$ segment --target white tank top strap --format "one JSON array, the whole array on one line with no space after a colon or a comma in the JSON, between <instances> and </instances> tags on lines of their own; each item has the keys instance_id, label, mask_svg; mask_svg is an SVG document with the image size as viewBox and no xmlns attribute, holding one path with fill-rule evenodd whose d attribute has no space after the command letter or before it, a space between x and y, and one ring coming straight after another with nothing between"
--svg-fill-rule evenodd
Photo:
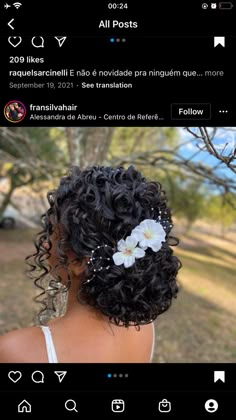
<instances>
[{"instance_id":1,"label":"white tank top strap","mask_svg":"<svg viewBox=\"0 0 236 420\"><path fill-rule=\"evenodd\" d=\"M58 361L54 345L52 337L50 328L47 326L40 326L41 330L42 329L45 339L47 354L49 363L58 363Z\"/></svg>"},{"instance_id":2,"label":"white tank top strap","mask_svg":"<svg viewBox=\"0 0 236 420\"><path fill-rule=\"evenodd\" d=\"M40 326L41 330L42 329L45 339L47 354L49 363L58 363L57 355L56 352L52 337L50 328L47 326ZM150 362L152 362L154 354L155 346L155 328L154 323L152 323L153 333L153 337L152 348L151 353Z\"/></svg>"},{"instance_id":3,"label":"white tank top strap","mask_svg":"<svg viewBox=\"0 0 236 420\"><path fill-rule=\"evenodd\" d=\"M154 356L155 344L155 327L153 322L152 321L153 332L153 336L152 349L151 353L150 362L152 362Z\"/></svg>"}]
</instances>

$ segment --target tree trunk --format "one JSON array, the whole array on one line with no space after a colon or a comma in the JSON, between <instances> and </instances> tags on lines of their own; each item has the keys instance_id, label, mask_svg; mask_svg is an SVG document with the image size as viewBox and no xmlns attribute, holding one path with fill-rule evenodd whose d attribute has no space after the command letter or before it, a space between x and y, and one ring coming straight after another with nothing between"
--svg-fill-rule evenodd
<instances>
[{"instance_id":1,"label":"tree trunk","mask_svg":"<svg viewBox=\"0 0 236 420\"><path fill-rule=\"evenodd\" d=\"M69 157L70 165L77 165L77 167L80 163L80 142L82 133L80 131L84 129L80 129L71 127L66 127L65 130L67 141Z\"/></svg>"},{"instance_id":2,"label":"tree trunk","mask_svg":"<svg viewBox=\"0 0 236 420\"><path fill-rule=\"evenodd\" d=\"M224 240L225 239L227 230L222 220L221 223L221 236Z\"/></svg>"},{"instance_id":3,"label":"tree trunk","mask_svg":"<svg viewBox=\"0 0 236 420\"><path fill-rule=\"evenodd\" d=\"M93 127L95 128L90 128L86 130L83 140L84 149L81 152L81 166L84 167L96 165L102 165L106 159L107 155L112 139L113 133L116 128L110 127Z\"/></svg>"},{"instance_id":4,"label":"tree trunk","mask_svg":"<svg viewBox=\"0 0 236 420\"><path fill-rule=\"evenodd\" d=\"M15 190L15 186L11 184L11 186L9 190L6 194L4 194L3 200L0 206L0 221L2 220L3 216L4 213L11 200L12 195L14 190Z\"/></svg>"},{"instance_id":5,"label":"tree trunk","mask_svg":"<svg viewBox=\"0 0 236 420\"><path fill-rule=\"evenodd\" d=\"M186 235L190 232L194 222L192 220L188 220L187 218L186 229L185 227L185 232L184 232Z\"/></svg>"}]
</instances>

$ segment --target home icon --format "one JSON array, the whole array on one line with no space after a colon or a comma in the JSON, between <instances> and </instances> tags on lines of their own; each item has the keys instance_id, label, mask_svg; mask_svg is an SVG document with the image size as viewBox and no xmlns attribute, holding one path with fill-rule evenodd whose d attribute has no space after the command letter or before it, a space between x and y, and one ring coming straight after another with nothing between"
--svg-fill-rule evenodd
<instances>
[{"instance_id":1,"label":"home icon","mask_svg":"<svg viewBox=\"0 0 236 420\"><path fill-rule=\"evenodd\" d=\"M18 406L18 413L31 413L31 405L27 400L23 400Z\"/></svg>"}]
</instances>

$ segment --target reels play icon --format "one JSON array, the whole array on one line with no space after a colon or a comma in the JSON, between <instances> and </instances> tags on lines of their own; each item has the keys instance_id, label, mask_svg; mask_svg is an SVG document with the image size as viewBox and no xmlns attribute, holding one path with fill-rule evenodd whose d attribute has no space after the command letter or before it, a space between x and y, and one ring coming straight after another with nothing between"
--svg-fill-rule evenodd
<instances>
[{"instance_id":1,"label":"reels play icon","mask_svg":"<svg viewBox=\"0 0 236 420\"><path fill-rule=\"evenodd\" d=\"M113 400L112 401L111 406L112 412L116 413L120 413L124 411L125 409L125 404L124 400L120 399L115 399Z\"/></svg>"}]
</instances>

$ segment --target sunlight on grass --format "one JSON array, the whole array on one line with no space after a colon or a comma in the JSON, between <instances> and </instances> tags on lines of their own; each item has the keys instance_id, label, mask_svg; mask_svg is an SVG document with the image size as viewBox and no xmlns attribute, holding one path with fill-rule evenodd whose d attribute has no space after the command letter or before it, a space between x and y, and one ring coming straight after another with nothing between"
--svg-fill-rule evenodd
<instances>
[{"instance_id":1,"label":"sunlight on grass","mask_svg":"<svg viewBox=\"0 0 236 420\"><path fill-rule=\"evenodd\" d=\"M236 239L236 235L235 233L234 241L223 238L221 238L214 236L214 230L211 235L206 233L201 232L191 231L191 232L190 236L195 240L202 241L210 246L214 246L219 247L223 254L225 250L226 251L230 251L236 255L235 251Z\"/></svg>"},{"instance_id":2,"label":"sunlight on grass","mask_svg":"<svg viewBox=\"0 0 236 420\"><path fill-rule=\"evenodd\" d=\"M213 303L222 309L224 309L235 315L236 315L236 294L231 292L233 291L223 284L221 285L214 283L214 278L208 279L206 274L204 278L199 269L199 274L192 273L191 269L185 268L182 273L180 279L180 284L186 289L190 292L196 295L203 297L209 301L209 302Z\"/></svg>"},{"instance_id":3,"label":"sunlight on grass","mask_svg":"<svg viewBox=\"0 0 236 420\"><path fill-rule=\"evenodd\" d=\"M224 239L215 238L209 235L201 233L191 232L190 236L182 239L185 244L185 249L179 247L177 254L183 263L183 267L179 275L180 284L188 291L206 299L220 308L226 310L232 314L236 315L236 267L235 263L236 257L236 251L234 250L231 242ZM190 239L189 244L187 239Z\"/></svg>"},{"instance_id":4,"label":"sunlight on grass","mask_svg":"<svg viewBox=\"0 0 236 420\"><path fill-rule=\"evenodd\" d=\"M225 258L222 258L222 254L218 253L218 258L216 255L215 257L204 254L196 253L195 249L192 251L180 249L182 250L177 253L179 254L186 257L190 257L195 260L200 262L205 263L209 262L221 267L229 268L231 269L233 264L235 264L235 260L231 257L227 257L228 262L227 260L226 262Z\"/></svg>"}]
</instances>

